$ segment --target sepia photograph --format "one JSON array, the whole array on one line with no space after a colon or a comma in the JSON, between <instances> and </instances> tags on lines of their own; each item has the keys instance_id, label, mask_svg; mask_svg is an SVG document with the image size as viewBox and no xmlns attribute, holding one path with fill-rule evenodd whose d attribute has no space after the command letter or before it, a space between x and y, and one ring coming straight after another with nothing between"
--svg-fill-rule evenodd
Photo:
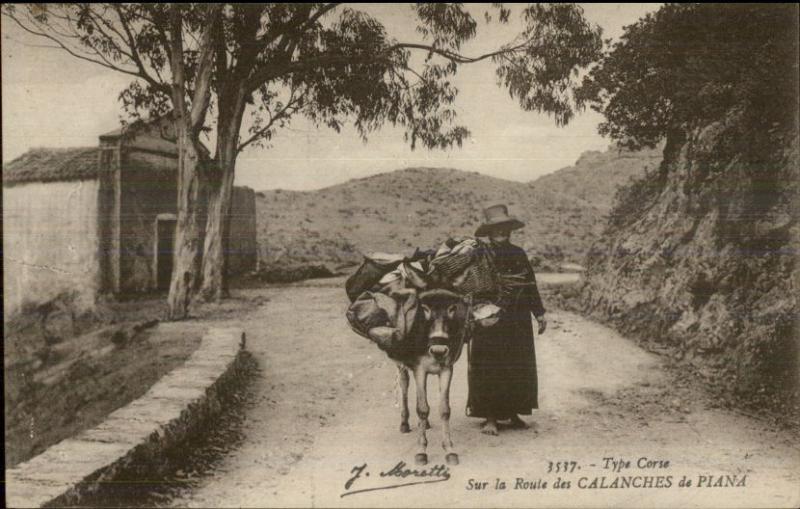
<instances>
[{"instance_id":1,"label":"sepia photograph","mask_svg":"<svg viewBox=\"0 0 800 509\"><path fill-rule=\"evenodd\" d=\"M800 5L781 3L491 3L6 3L0 6L2 109L2 209L5 507L233 507L797 508L800 498Z\"/></svg>"}]
</instances>

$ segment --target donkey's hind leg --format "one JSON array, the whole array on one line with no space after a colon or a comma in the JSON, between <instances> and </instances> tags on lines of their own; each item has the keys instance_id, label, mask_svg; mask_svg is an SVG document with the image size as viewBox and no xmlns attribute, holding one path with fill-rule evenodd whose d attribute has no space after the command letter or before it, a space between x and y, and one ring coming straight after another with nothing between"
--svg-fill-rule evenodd
<instances>
[{"instance_id":1,"label":"donkey's hind leg","mask_svg":"<svg viewBox=\"0 0 800 509\"><path fill-rule=\"evenodd\" d=\"M409 420L408 393L410 381L410 377L408 369L398 363L398 372L399 386L401 393L401 420L400 429L401 433L406 433L410 432Z\"/></svg>"}]
</instances>

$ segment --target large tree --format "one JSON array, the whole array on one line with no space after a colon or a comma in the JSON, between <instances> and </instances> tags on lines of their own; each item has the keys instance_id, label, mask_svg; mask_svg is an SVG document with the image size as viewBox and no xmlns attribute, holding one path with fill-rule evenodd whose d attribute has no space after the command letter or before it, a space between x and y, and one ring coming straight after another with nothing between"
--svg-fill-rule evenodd
<instances>
[{"instance_id":1,"label":"large tree","mask_svg":"<svg viewBox=\"0 0 800 509\"><path fill-rule=\"evenodd\" d=\"M767 129L790 129L794 127L797 112L798 34L797 6L789 4L694 4L667 4L626 28L620 40L608 48L605 55L586 77L577 92L579 99L590 103L594 109L605 116L599 132L631 148L652 147L671 132L689 130L715 121L735 107L744 110L747 116Z\"/></svg>"},{"instance_id":2,"label":"large tree","mask_svg":"<svg viewBox=\"0 0 800 509\"><path fill-rule=\"evenodd\" d=\"M223 294L225 221L229 211L237 157L245 147L271 139L296 114L337 130L351 122L363 137L386 123L402 126L410 146L447 147L460 143L470 132L458 123L452 106L458 92L451 82L459 66L489 60L494 64L497 80L524 109L551 114L559 126L567 123L582 103L573 93L579 69L590 64L600 54L600 29L585 22L581 8L571 4L535 4L512 11L498 4L482 9L484 22L508 24L513 15L520 17L521 32L511 33L508 42L487 53L473 56L462 53L462 46L477 36L479 24L468 9L459 4L410 4L417 26L418 40L398 41L389 37L384 23L355 6L326 2L321 4L124 5L96 4L61 5L45 9L35 6L3 8L5 13L30 32L48 38L73 55L136 77L120 97L131 113L173 111L183 133L179 138L181 191L176 262L170 293L171 316L182 317L195 288L204 298L219 299ZM212 164L198 165L199 134L210 126L216 132L216 150ZM202 256L197 242L200 229L197 206L204 192L208 210ZM243 133L243 119L252 116L247 132Z\"/></svg>"}]
</instances>

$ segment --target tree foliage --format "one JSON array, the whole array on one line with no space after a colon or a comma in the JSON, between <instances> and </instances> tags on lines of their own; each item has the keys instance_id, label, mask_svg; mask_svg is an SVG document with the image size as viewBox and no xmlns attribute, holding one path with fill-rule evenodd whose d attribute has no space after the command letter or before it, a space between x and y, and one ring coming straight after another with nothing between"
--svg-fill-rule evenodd
<instances>
[{"instance_id":1,"label":"tree foliage","mask_svg":"<svg viewBox=\"0 0 800 509\"><path fill-rule=\"evenodd\" d=\"M385 23L362 6L329 3L208 4L81 4L5 5L2 12L24 29L76 57L131 76L133 80L119 96L130 117L161 115L172 109L175 118L189 126L189 136L178 143L198 145L200 131L216 131L216 153L211 164L195 164L188 172L180 168L179 187L200 196L200 185L208 206L200 279L184 273L185 286L198 286L200 294L217 300L221 296L224 222L229 210L236 158L244 148L271 140L294 116L302 115L318 125L340 130L344 124L352 124L363 139L386 123L404 128L406 141L413 147L446 148L461 144L470 131L458 122L454 102L459 92L452 81L460 66L488 60L494 63L499 85L506 88L523 109L552 115L558 125L566 124L583 103L574 93L579 71L601 55L600 29L584 20L582 8L573 4L538 4L520 9L522 31L488 53L471 56L462 51L466 44L477 37L480 26L471 13L478 10L455 3L408 4L416 24L416 40L398 41L388 35ZM484 22L508 24L515 10L496 3L483 13ZM177 234L188 267L197 265L191 252L199 243L196 234L184 242ZM178 215L178 231L191 222L182 220L181 209L197 210L188 194Z\"/></svg>"},{"instance_id":2,"label":"tree foliage","mask_svg":"<svg viewBox=\"0 0 800 509\"><path fill-rule=\"evenodd\" d=\"M253 122L248 136L242 138L242 147L269 138L296 113L338 130L350 121L363 137L386 123L404 126L408 143L441 148L461 143L469 131L457 123L453 104L458 92L452 81L458 66L491 58L495 63L498 80L524 109L553 115L557 123L563 126L582 105L572 94L579 68L587 66L598 56L601 45L599 29L584 20L581 7L571 4L536 4L522 9L523 31L495 51L470 58L460 52L464 44L477 37L479 24L462 4L412 4L420 41L396 41L387 36L385 24L357 7L337 4L224 4L219 11L223 23L218 35L212 107L220 108L219 95L227 83L243 81ZM165 4L78 4L4 6L4 13L29 32L46 38L71 54L135 78L119 97L131 117L163 114L170 109L169 42L169 6ZM202 29L209 22L199 5L186 4L182 12L187 97L190 101ZM507 23L512 11L497 3L484 14L486 22ZM421 65L412 65L413 51L427 55Z\"/></svg>"},{"instance_id":3,"label":"tree foliage","mask_svg":"<svg viewBox=\"0 0 800 509\"><path fill-rule=\"evenodd\" d=\"M630 148L652 147L672 130L691 128L708 124L735 107L745 111L745 116L767 126L791 129L796 121L797 109L798 43L798 10L796 5L782 4L668 4L626 28L624 34L585 79L578 93L580 100L593 102L592 107L607 118L600 126L600 131Z\"/></svg>"},{"instance_id":4,"label":"tree foliage","mask_svg":"<svg viewBox=\"0 0 800 509\"><path fill-rule=\"evenodd\" d=\"M572 94L578 83L577 77L579 69L587 66L597 59L600 45L599 32L585 21L581 10L570 4L532 4L522 11L525 27L518 39L524 42L513 47L514 51L504 51L492 57L497 64L496 73L500 82L508 89L510 95L517 100L524 110L551 113L557 124L562 126L567 124L578 110L583 108L584 97Z\"/></svg>"}]
</instances>

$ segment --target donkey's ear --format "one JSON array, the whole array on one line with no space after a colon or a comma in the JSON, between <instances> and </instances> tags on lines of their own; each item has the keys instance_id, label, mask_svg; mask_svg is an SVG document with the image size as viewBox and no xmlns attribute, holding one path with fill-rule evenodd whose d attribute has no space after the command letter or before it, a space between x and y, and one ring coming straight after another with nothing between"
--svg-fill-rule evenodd
<instances>
[{"instance_id":1,"label":"donkey's ear","mask_svg":"<svg viewBox=\"0 0 800 509\"><path fill-rule=\"evenodd\" d=\"M419 304L422 309L426 319L430 319L431 315L432 315L432 311L429 306L428 306L424 304Z\"/></svg>"},{"instance_id":2,"label":"donkey's ear","mask_svg":"<svg viewBox=\"0 0 800 509\"><path fill-rule=\"evenodd\" d=\"M449 318L454 318L458 309L458 308L457 304L453 304L448 307L447 312Z\"/></svg>"}]
</instances>

